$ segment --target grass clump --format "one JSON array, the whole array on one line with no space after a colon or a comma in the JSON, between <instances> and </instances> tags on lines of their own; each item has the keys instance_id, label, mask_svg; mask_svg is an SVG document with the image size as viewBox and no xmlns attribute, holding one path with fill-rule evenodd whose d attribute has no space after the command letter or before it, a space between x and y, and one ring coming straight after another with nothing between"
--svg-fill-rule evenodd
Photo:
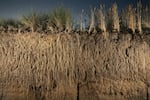
<instances>
[{"instance_id":1,"label":"grass clump","mask_svg":"<svg viewBox=\"0 0 150 100\"><path fill-rule=\"evenodd\" d=\"M40 19L39 21L40 17L34 10L33 12L32 12L27 16L23 15L20 20L21 24L25 27L30 29L32 33L33 32L37 32L36 31L40 23Z\"/></svg>"},{"instance_id":2,"label":"grass clump","mask_svg":"<svg viewBox=\"0 0 150 100\"><path fill-rule=\"evenodd\" d=\"M56 9L52 12L51 12L49 16L48 27L52 32L57 31L62 32L60 31L65 31L70 32L72 29L72 18L71 14L69 10L63 7L60 7Z\"/></svg>"}]
</instances>

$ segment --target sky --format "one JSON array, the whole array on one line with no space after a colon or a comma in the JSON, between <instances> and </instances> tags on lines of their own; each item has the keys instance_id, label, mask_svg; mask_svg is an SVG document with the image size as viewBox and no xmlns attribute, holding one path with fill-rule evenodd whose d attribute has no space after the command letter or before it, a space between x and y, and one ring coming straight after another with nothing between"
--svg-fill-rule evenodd
<instances>
[{"instance_id":1,"label":"sky","mask_svg":"<svg viewBox=\"0 0 150 100\"><path fill-rule=\"evenodd\" d=\"M24 15L32 11L33 10L44 13L45 12L49 12L49 11L54 9L61 5L66 6L64 7L69 8L74 15L79 15L83 8L86 11L88 11L90 7L97 7L101 4L105 4L106 9L107 8L111 7L112 3L117 2L119 10L120 9L124 8L129 4L133 4L135 6L138 1L139 0L0 0L0 18L18 18L22 15ZM141 0L143 5L144 5L149 2L147 1L149 0Z\"/></svg>"}]
</instances>

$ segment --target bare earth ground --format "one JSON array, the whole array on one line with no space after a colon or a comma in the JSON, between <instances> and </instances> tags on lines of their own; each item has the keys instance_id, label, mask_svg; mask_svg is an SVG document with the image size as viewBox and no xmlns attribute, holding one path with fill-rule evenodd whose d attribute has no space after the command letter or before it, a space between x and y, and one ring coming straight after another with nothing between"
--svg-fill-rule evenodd
<instances>
[{"instance_id":1,"label":"bare earth ground","mask_svg":"<svg viewBox=\"0 0 150 100\"><path fill-rule=\"evenodd\" d=\"M142 36L127 34L112 34L107 38L100 34L92 34L90 35L85 33L83 34L54 34L50 35L30 34L0 34L0 100L150 100L150 35L142 35Z\"/></svg>"}]
</instances>

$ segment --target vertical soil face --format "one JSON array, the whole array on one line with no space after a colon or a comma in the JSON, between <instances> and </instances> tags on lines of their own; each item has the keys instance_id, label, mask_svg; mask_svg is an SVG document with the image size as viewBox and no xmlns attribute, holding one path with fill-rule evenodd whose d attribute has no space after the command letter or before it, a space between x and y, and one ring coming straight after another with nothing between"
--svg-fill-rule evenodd
<instances>
[{"instance_id":1,"label":"vertical soil face","mask_svg":"<svg viewBox=\"0 0 150 100\"><path fill-rule=\"evenodd\" d=\"M85 34L59 34L51 35L29 34L1 34L0 37L0 100L66 100L123 100L146 100L150 98L150 57L149 36L132 36L129 34L121 34L117 36L112 34L106 40L102 35L98 34L91 34L93 35Z\"/></svg>"}]
</instances>

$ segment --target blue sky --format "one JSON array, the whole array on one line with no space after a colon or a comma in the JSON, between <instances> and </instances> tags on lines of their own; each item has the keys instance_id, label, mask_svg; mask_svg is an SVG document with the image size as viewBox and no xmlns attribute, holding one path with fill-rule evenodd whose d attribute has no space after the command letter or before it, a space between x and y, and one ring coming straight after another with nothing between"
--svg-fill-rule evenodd
<instances>
[{"instance_id":1,"label":"blue sky","mask_svg":"<svg viewBox=\"0 0 150 100\"><path fill-rule=\"evenodd\" d=\"M63 5L71 10L74 15L78 15L81 11L83 9L85 9L87 12L91 6L93 7L97 7L101 4L105 4L106 8L110 7L111 6L113 2L117 2L119 9L121 9L130 4L137 5L135 4L139 1L137 0L0 0L0 18L19 18L20 15L28 13L32 10L35 10L41 12L47 12L61 5ZM149 2L148 1L148 0L141 0L144 5Z\"/></svg>"}]
</instances>

